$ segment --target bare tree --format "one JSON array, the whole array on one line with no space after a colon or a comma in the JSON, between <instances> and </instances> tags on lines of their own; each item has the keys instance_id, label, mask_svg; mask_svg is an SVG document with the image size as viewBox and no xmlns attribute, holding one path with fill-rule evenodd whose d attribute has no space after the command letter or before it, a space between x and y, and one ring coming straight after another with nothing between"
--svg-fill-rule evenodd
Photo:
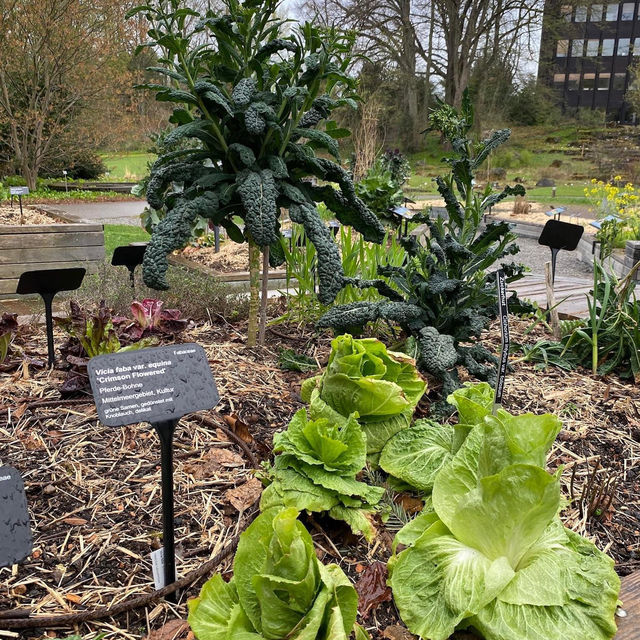
<instances>
[{"instance_id":1,"label":"bare tree","mask_svg":"<svg viewBox=\"0 0 640 640\"><path fill-rule=\"evenodd\" d=\"M82 0L0 0L0 122L7 133L5 143L13 155L13 160L30 188L34 189L40 168L54 151L57 141L68 131L83 108L107 89L105 70L108 62L121 46L124 6L116 0L95 0L89 3Z\"/></svg>"}]
</instances>

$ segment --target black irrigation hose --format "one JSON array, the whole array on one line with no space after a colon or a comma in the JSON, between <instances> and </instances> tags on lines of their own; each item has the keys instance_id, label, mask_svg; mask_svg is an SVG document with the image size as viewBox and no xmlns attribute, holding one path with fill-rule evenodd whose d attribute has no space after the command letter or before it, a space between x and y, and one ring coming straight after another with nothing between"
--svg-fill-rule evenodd
<instances>
[{"instance_id":1,"label":"black irrigation hose","mask_svg":"<svg viewBox=\"0 0 640 640\"><path fill-rule=\"evenodd\" d=\"M53 616L45 616L30 618L21 617L7 618L0 618L0 629L54 628L70 626L79 623L107 618L135 609L143 607L190 584L199 578L209 573L234 552L238 545L240 534L237 534L225 548L211 559L182 578L159 590L130 599L112 607L103 607L76 613ZM17 611L13 614L18 617L21 613ZM245 527L252 521L251 517ZM4 615L11 614L7 610Z\"/></svg>"}]
</instances>

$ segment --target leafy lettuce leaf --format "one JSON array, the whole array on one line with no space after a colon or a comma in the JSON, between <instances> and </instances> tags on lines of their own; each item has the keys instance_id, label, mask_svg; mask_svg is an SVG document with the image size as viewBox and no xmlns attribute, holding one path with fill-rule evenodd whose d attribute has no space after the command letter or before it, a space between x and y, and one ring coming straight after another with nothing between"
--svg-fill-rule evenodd
<instances>
[{"instance_id":1,"label":"leafy lettuce leaf","mask_svg":"<svg viewBox=\"0 0 640 640\"><path fill-rule=\"evenodd\" d=\"M560 426L554 416L513 416L501 411L497 417L483 416L484 422L474 426L461 448L434 478L432 498L434 508L423 513L397 533L394 550L399 543L409 547L390 561L391 584L398 611L411 632L432 640L445 640L457 629L473 627L487 640L538 640L546 638L609 640L616 634L614 618L620 583L610 559L589 542L563 527L557 516L560 503L559 478L543 470L546 454Z\"/></svg>"},{"instance_id":2,"label":"leafy lettuce leaf","mask_svg":"<svg viewBox=\"0 0 640 640\"><path fill-rule=\"evenodd\" d=\"M311 403L312 418L327 417L333 412L345 418L355 412L367 438L367 454L379 454L386 443L393 435L409 426L416 406L426 390L426 384L417 371L414 361L403 354L388 351L383 343L373 338L355 339L347 334L334 338L327 368L323 374L303 383L302 398Z\"/></svg>"},{"instance_id":3,"label":"leafy lettuce leaf","mask_svg":"<svg viewBox=\"0 0 640 640\"><path fill-rule=\"evenodd\" d=\"M274 451L280 453L268 473L271 483L265 490L261 498L261 510L276 506L293 507L299 511L327 511L332 518L345 520L355 533L362 533L371 541L375 532L370 516L384 493L384 488L369 485L355 479L366 463L366 438L354 415L344 418L338 415L339 423L332 422L333 410L326 412L329 418L322 417L315 420L309 420L305 409L301 409L293 417L287 430L274 436Z\"/></svg>"},{"instance_id":4,"label":"leafy lettuce leaf","mask_svg":"<svg viewBox=\"0 0 640 640\"><path fill-rule=\"evenodd\" d=\"M310 535L297 519L298 513L295 509L271 509L261 514L242 534L233 565L234 573L232 580L226 584L218 573L204 585L198 598L189 601L189 622L198 640L279 640L286 638L293 640L347 640L354 627L357 610L357 594L341 569L335 565L324 566L317 559Z\"/></svg>"}]
</instances>

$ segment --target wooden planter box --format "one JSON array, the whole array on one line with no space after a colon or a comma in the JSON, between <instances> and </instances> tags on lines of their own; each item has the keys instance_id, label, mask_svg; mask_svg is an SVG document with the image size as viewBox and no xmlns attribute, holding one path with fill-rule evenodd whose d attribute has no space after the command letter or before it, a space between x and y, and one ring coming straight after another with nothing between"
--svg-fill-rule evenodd
<instances>
[{"instance_id":1,"label":"wooden planter box","mask_svg":"<svg viewBox=\"0 0 640 640\"><path fill-rule=\"evenodd\" d=\"M95 273L98 267L104 260L104 232L102 224L53 224L49 225L0 225L0 299L15 298L19 276L26 271L77 267L85 267L88 273Z\"/></svg>"}]
</instances>

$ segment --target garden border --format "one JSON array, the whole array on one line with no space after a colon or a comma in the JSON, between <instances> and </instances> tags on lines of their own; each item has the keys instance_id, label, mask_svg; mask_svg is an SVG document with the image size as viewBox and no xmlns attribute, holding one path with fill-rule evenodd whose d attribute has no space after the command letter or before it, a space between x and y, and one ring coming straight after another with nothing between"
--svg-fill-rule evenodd
<instances>
[{"instance_id":1,"label":"garden border","mask_svg":"<svg viewBox=\"0 0 640 640\"><path fill-rule=\"evenodd\" d=\"M42 210L46 215L60 219L66 222L41 225L0 225L0 300L16 298L16 289L21 274L27 271L60 268L83 267L90 273L96 273L105 256L104 241L104 228L102 224L67 223L65 217L52 210Z\"/></svg>"}]
</instances>

